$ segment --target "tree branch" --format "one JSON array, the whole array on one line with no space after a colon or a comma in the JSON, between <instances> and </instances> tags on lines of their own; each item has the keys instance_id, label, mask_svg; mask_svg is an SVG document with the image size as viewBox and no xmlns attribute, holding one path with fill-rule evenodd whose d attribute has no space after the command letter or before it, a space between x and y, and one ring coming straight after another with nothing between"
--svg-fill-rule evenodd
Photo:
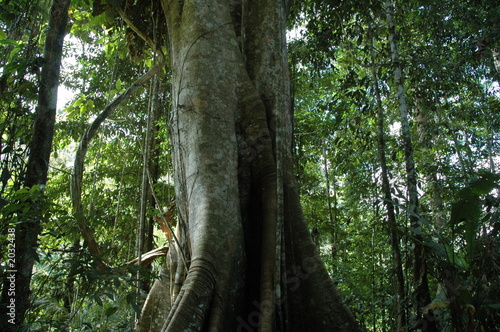
<instances>
[{"instance_id":1,"label":"tree branch","mask_svg":"<svg viewBox=\"0 0 500 332\"><path fill-rule=\"evenodd\" d=\"M152 261L158 257L165 256L167 255L169 248L168 246L163 246L158 248L157 248L146 253L142 255L141 254L140 261L141 267L144 267L151 263ZM132 260L124 264L127 266L132 266L137 265L138 261L139 261L139 257L137 257Z\"/></svg>"},{"instance_id":2,"label":"tree branch","mask_svg":"<svg viewBox=\"0 0 500 332\"><path fill-rule=\"evenodd\" d=\"M147 34L134 24L130 18L125 12L124 10L119 7L115 6L115 9L127 25L142 39L151 47L151 49L158 53L159 59L160 57L160 63L164 61L165 57L161 49L157 48L155 43Z\"/></svg>"},{"instance_id":3,"label":"tree branch","mask_svg":"<svg viewBox=\"0 0 500 332\"><path fill-rule=\"evenodd\" d=\"M81 196L82 192L82 183L84 167L84 161L90 141L95 135L99 127L104 121L119 105L130 97L138 88L149 80L160 71L164 63L163 62L154 66L145 74L136 81L125 91L116 98L98 115L90 126L83 135L75 156L73 171L71 175L71 181L70 186L73 209L73 213L78 223L78 226L87 245L93 257L101 260L101 255L98 244L95 240L92 230L88 227L86 218L84 214ZM106 265L101 261L101 268Z\"/></svg>"}]
</instances>

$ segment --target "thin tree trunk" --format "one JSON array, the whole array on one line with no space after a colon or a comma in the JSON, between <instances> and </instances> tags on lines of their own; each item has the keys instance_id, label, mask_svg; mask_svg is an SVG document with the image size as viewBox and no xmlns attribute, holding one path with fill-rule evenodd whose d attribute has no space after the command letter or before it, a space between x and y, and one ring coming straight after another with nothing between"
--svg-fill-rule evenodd
<instances>
[{"instance_id":1,"label":"thin tree trunk","mask_svg":"<svg viewBox=\"0 0 500 332\"><path fill-rule=\"evenodd\" d=\"M431 218L436 229L441 230L445 225L446 221L444 211L446 211L441 194L444 190L439 184L438 178L437 155L438 152L433 151L432 148L438 138L433 137L430 125L431 120L428 114L429 110L423 109L424 105L420 105L417 99L416 104L416 121L418 136L418 144L423 153L421 153L429 158L424 169L427 185L425 189L426 193L431 197L429 204L432 214ZM436 100L436 105L438 104Z\"/></svg>"},{"instance_id":2,"label":"thin tree trunk","mask_svg":"<svg viewBox=\"0 0 500 332\"><path fill-rule=\"evenodd\" d=\"M334 224L333 211L331 199L330 194L330 180L328 164L328 158L327 153L326 140L323 145L323 154L324 164L325 182L326 186L325 190L325 194L327 199L328 215L329 220L329 224L335 227Z\"/></svg>"},{"instance_id":3,"label":"thin tree trunk","mask_svg":"<svg viewBox=\"0 0 500 332\"><path fill-rule=\"evenodd\" d=\"M156 210L161 207L157 205L153 193L155 185L158 183L159 173L159 165L160 153L161 153L158 139L156 138L159 127L157 122L160 112L159 91L160 81L157 77L154 81L154 93L152 97L153 119L152 118L153 126L151 136L151 149L149 163L150 163L148 181L150 187L149 200L151 212ZM154 237L155 217L150 216L149 221L145 230L144 251L148 252L154 249ZM149 280L144 280L142 288L147 293L149 292L151 284ZM151 271L152 266L148 264L147 269Z\"/></svg>"},{"instance_id":4,"label":"thin tree trunk","mask_svg":"<svg viewBox=\"0 0 500 332\"><path fill-rule=\"evenodd\" d=\"M79 265L78 257L77 256L80 250L80 239L78 239L73 242L71 249L71 256L72 258L69 263L69 272L65 283L64 306L68 313L70 315L72 310L74 301L76 300L75 295L75 290L74 285L77 279L77 276Z\"/></svg>"},{"instance_id":5,"label":"thin tree trunk","mask_svg":"<svg viewBox=\"0 0 500 332\"><path fill-rule=\"evenodd\" d=\"M144 300L141 296L144 284L141 275L142 271L140 267L142 266L141 256L144 252L148 252L146 242L149 229L146 224L148 220L148 209L154 201L152 195L153 188L151 186L152 151L154 148L155 123L156 121L155 110L157 91L157 80L153 78L150 85L150 96L146 123L146 130L144 139L143 154L143 163L140 200L140 208L136 241L136 257L139 257L137 264L138 268L137 275L137 295L138 307L142 306ZM137 315L136 320L138 321L139 317Z\"/></svg>"},{"instance_id":6,"label":"thin tree trunk","mask_svg":"<svg viewBox=\"0 0 500 332\"><path fill-rule=\"evenodd\" d=\"M500 75L500 50L496 48L491 48L493 57L494 66L497 72L497 75Z\"/></svg>"},{"instance_id":7,"label":"thin tree trunk","mask_svg":"<svg viewBox=\"0 0 500 332\"><path fill-rule=\"evenodd\" d=\"M468 183L467 182L471 177L473 173L473 169L471 163L466 160L464 156L464 153L466 156L466 152L463 152L462 147L458 139L456 134L453 138L456 153L463 172L463 174L464 184ZM466 136L464 140L465 145L467 141ZM464 137L467 134L465 133L464 133Z\"/></svg>"},{"instance_id":8,"label":"thin tree trunk","mask_svg":"<svg viewBox=\"0 0 500 332\"><path fill-rule=\"evenodd\" d=\"M387 224L390 236L393 262L393 270L396 276L395 290L396 300L396 321L397 331L403 332L407 330L407 313L404 305L405 295L405 284L402 263L400 245L400 239L393 201L390 186L386 156L385 131L385 126L384 115L378 80L377 70L375 62L375 53L373 43L372 27L369 32L372 77L376 100L377 116L377 143L379 159L381 169L382 187L384 198L384 202L387 212Z\"/></svg>"},{"instance_id":9,"label":"thin tree trunk","mask_svg":"<svg viewBox=\"0 0 500 332\"><path fill-rule=\"evenodd\" d=\"M24 323L26 313L30 306L30 284L34 262L37 257L38 237L41 231L45 212L43 193L43 188L47 182L50 155L52 147L56 114L57 94L58 89L63 47L63 42L66 32L70 0L54 0L50 10L49 29L46 37L44 53L44 62L42 69L34 129L31 142L24 186L28 188L39 186L37 192L41 193L31 201L32 209L36 210L35 217L16 226L15 239L16 250L15 265L9 274L16 277L12 280L5 280L0 308L1 326L5 331L17 329ZM14 309L8 308L14 304ZM8 323L4 318L9 317Z\"/></svg>"},{"instance_id":10,"label":"thin tree trunk","mask_svg":"<svg viewBox=\"0 0 500 332\"><path fill-rule=\"evenodd\" d=\"M495 155L493 148L494 144L494 134L490 133L487 133L490 135L487 140L487 146L489 165L489 169L491 173L495 173L496 168L495 167L494 157Z\"/></svg>"},{"instance_id":11,"label":"thin tree trunk","mask_svg":"<svg viewBox=\"0 0 500 332\"><path fill-rule=\"evenodd\" d=\"M396 31L393 17L394 7L392 0L387 0L385 4L387 21L389 33L389 39L395 84L400 113L401 128L404 147L407 181L407 190L409 198L408 203L408 211L411 226L414 231L412 235L414 244L414 251L413 249L414 261L413 273L414 281L414 293L416 298L417 312L417 323L420 328L426 331L436 331L437 329L432 312L424 317L421 313L421 309L431 302L428 282L426 256L426 249L422 242L420 221L417 185L417 176L415 166L413 151L413 145L410 132L408 111L405 94L405 90L403 82L402 70L396 38Z\"/></svg>"}]
</instances>

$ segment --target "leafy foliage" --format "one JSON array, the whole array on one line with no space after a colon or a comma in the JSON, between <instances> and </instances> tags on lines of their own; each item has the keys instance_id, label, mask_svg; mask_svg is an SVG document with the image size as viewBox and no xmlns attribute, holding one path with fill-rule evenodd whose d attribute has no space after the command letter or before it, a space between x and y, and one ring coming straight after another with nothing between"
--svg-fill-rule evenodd
<instances>
[{"instance_id":1,"label":"leafy foliage","mask_svg":"<svg viewBox=\"0 0 500 332\"><path fill-rule=\"evenodd\" d=\"M311 231L348 302L369 329L395 329L394 312L390 312L395 302L392 277L382 276L391 266L391 253L385 226L378 160L376 153L375 98L369 67L369 26L373 31L377 71L387 125L386 152L393 198L399 224L397 231L402 235L403 264L410 262L412 233L408 229L403 151L397 130L399 126L395 101L388 90L391 80L388 49L382 3L374 2L369 4L302 1L302 13L297 19L296 24L305 26L301 39L294 39L290 45L292 73L295 80L295 144L297 159L296 170ZM498 327L497 315L488 310L495 300L488 298L488 305L477 304L477 290L486 288L489 295L495 292L479 275L487 270L471 259L491 252L491 244L496 242L498 192L496 188L499 140L496 106L490 107L498 102L497 76L486 48L478 62L477 43L483 33L494 36L486 10L488 3L445 2L438 5L420 1L397 4L397 20L408 100L411 107L412 133L414 137L420 195L422 228L419 232L431 252L427 260L430 265L431 291L437 297L425 310L435 310L442 330L465 329L468 323L483 332ZM407 282L411 282L411 268L404 264ZM407 287L407 304L413 300ZM489 266L498 273L497 263ZM486 248L483 241L489 241L490 247ZM333 211L327 208L333 200ZM496 263L497 257L487 256ZM482 300L486 299L485 292L481 292ZM344 258L353 255L355 261ZM451 282L451 276L461 276ZM474 23L467 21L474 17Z\"/></svg>"},{"instance_id":2,"label":"leafy foliage","mask_svg":"<svg viewBox=\"0 0 500 332\"><path fill-rule=\"evenodd\" d=\"M385 18L381 1L327 1L305 0L291 2L291 26L296 36L288 43L294 102L294 134L295 172L311 233L332 276L358 318L368 330L395 330L395 296L389 230L386 220L376 140L377 127L376 99L370 67L369 38L373 38L376 65L386 125L386 154L402 254L406 282L411 283L412 241L415 235L409 227L403 151L396 102L389 89L392 79ZM500 121L499 74L494 67L493 50L499 48L499 8L494 1L423 1L397 2L396 15L417 166L422 226L417 232L430 253L427 258L433 300L421 312L433 311L442 331L492 331L499 328L500 243L499 178ZM165 52L166 32L158 1L95 1L74 1L71 9L62 82L68 103L59 106L49 183L45 190L49 198L35 208L47 211L43 224L33 280L33 305L28 317L32 330L67 329L76 330L130 330L145 292L158 273L156 265L141 274L147 285L137 294L137 270L115 269L102 272L82 242L77 223L71 213L69 182L75 149L90 121L155 62L154 50L131 28L131 23ZM159 79L159 89L145 88L112 115L91 145L85 164L83 200L89 223L102 250L103 259L116 268L135 256L145 130L148 110L156 99L157 108L156 139L151 186L158 200L151 204L146 216L156 216L173 198L168 126L169 69ZM1 248L5 248L9 226L28 221L40 188L21 188L38 93L41 46L46 25L48 1L15 0L0 4L0 184ZM158 245L165 241L152 223L147 226L150 245ZM408 308L414 300L409 286L403 302ZM1 250L3 275L7 253Z\"/></svg>"}]
</instances>

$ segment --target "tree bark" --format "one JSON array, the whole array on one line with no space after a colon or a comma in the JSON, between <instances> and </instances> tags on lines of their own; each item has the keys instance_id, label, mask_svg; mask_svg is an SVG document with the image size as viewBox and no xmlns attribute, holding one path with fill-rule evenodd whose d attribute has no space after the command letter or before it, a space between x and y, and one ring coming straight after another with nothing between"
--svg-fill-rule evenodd
<instances>
[{"instance_id":1,"label":"tree bark","mask_svg":"<svg viewBox=\"0 0 500 332\"><path fill-rule=\"evenodd\" d=\"M413 261L414 292L416 300L417 310L417 316L416 321L419 328L426 331L437 331L435 320L432 314L422 315L421 310L431 301L428 283L426 256L426 249L422 240L419 210L417 183L417 175L415 165L413 150L413 146L409 123L409 117L405 94L405 90L403 80L402 69L396 37L396 31L393 17L394 15L394 5L392 0L387 0L385 4L387 21L389 33L389 42L391 49L391 56L394 73L394 84L397 90L397 96L400 114L401 127L401 131L404 147L407 180L408 206L408 212L411 226L413 230L412 236L414 245L413 255L414 263Z\"/></svg>"},{"instance_id":2,"label":"tree bark","mask_svg":"<svg viewBox=\"0 0 500 332\"><path fill-rule=\"evenodd\" d=\"M173 74L173 101L171 129L180 237L188 240L182 250L187 256L187 277L173 303L162 331L359 331L356 322L339 297L327 272L320 260L303 219L292 173L291 144L291 119L285 41L285 9L282 1L267 1L163 0L162 4L167 22Z\"/></svg>"},{"instance_id":3,"label":"tree bark","mask_svg":"<svg viewBox=\"0 0 500 332\"><path fill-rule=\"evenodd\" d=\"M233 85L238 82L240 57L228 5L224 2L210 1L175 1L163 0L162 4L165 11L171 45L173 80L172 101L173 105L171 130L176 186L176 199L179 212L179 225L188 237L187 249L189 270L185 281L164 327L164 331L198 331L204 328L208 330L230 331L235 329L235 322L226 318L236 316L240 309L244 275L243 232L239 210L238 175L238 156L235 120L238 107L238 93Z\"/></svg>"},{"instance_id":4,"label":"tree bark","mask_svg":"<svg viewBox=\"0 0 500 332\"><path fill-rule=\"evenodd\" d=\"M496 48L492 48L492 52L493 58L494 66L497 72L497 75L500 75L500 49Z\"/></svg>"},{"instance_id":5,"label":"tree bark","mask_svg":"<svg viewBox=\"0 0 500 332\"><path fill-rule=\"evenodd\" d=\"M57 96L63 47L63 42L66 30L70 0L54 0L50 9L49 27L45 43L44 56L44 63L42 68L38 99L38 103L31 142L24 186L28 188L39 186L36 190L39 194L30 201L34 217L16 225L15 238L16 251L15 260L15 265L8 274L16 277L13 282L5 279L0 307L1 325L3 331L17 330L23 325L26 313L30 306L30 284L34 262L37 257L38 237L41 231L45 212L44 206L43 188L47 182L47 178L55 124ZM14 303L14 309L7 308Z\"/></svg>"}]
</instances>

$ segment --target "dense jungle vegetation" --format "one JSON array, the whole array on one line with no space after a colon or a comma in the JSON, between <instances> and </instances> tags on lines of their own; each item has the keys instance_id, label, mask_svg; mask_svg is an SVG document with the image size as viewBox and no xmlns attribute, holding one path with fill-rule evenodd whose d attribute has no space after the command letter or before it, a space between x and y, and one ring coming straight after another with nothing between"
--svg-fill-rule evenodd
<instances>
[{"instance_id":1,"label":"dense jungle vegetation","mask_svg":"<svg viewBox=\"0 0 500 332\"><path fill-rule=\"evenodd\" d=\"M288 62L292 99L294 172L308 229L330 275L361 327L369 331L494 331L500 329L500 85L500 7L494 0L424 0L350 1L290 0L287 27ZM56 116L47 181L29 183L29 159L38 136L33 132L40 102L42 69L47 63L44 48L52 27L48 24L52 0L1 0L0 7L0 271L2 278L2 314L6 313L11 259L21 257L13 249L21 230L37 219L35 230L23 233L32 243L24 254L34 260L29 288L26 309L23 319L30 331L132 331L148 292L159 275L177 220L171 141L172 77L165 20L159 1L73 0L69 6L62 57ZM105 111L107 119L90 135L91 123ZM155 258L133 259L158 248Z\"/></svg>"}]
</instances>

